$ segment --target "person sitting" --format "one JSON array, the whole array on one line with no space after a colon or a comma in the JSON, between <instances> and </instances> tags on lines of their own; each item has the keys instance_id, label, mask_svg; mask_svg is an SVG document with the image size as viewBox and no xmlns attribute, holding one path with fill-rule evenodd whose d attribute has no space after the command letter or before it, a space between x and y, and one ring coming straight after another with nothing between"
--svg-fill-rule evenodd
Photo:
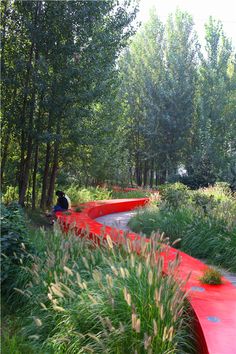
<instances>
[{"instance_id":1,"label":"person sitting","mask_svg":"<svg viewBox=\"0 0 236 354\"><path fill-rule=\"evenodd\" d=\"M56 191L56 195L58 196L57 203L53 208L53 212L61 211L65 211L68 210L69 206L69 204L67 198L65 197L65 193L61 191Z\"/></svg>"}]
</instances>

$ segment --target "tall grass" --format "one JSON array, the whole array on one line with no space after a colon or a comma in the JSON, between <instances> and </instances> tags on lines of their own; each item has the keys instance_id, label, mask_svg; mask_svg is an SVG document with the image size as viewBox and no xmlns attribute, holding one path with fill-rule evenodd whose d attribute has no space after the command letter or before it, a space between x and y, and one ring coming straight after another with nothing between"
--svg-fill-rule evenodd
<instances>
[{"instance_id":1,"label":"tall grass","mask_svg":"<svg viewBox=\"0 0 236 354\"><path fill-rule=\"evenodd\" d=\"M159 249L158 240L153 237L151 244L142 243L140 256L132 251L128 241L122 246L118 247L113 244L109 237L106 243L101 241L100 249L91 242L85 239L81 240L73 235L62 234L56 225L55 231L50 234L42 231L36 236L45 242L45 252L39 256L35 256L32 266L27 269L31 277L30 281L24 289L15 290L27 298L27 305L25 310L28 314L23 334L32 341L36 351L42 349L46 352L53 353L144 353L158 353L191 352L189 325L189 318L186 312L185 294L181 291L179 284L174 280L173 272L178 265L178 259L170 265L172 270L168 276L162 277L163 260L160 254L156 262L156 253Z\"/></svg>"},{"instance_id":2,"label":"tall grass","mask_svg":"<svg viewBox=\"0 0 236 354\"><path fill-rule=\"evenodd\" d=\"M157 206L153 205L140 211L130 220L129 225L134 232L142 232L146 235L151 235L152 231L159 232L163 232L173 241L178 238L182 238L179 246L182 250L198 258L206 259L211 263L236 271L236 202L235 198L224 184L219 184L214 187L206 188L195 191L191 191L177 184L173 186L168 186L162 193L162 202Z\"/></svg>"}]
</instances>

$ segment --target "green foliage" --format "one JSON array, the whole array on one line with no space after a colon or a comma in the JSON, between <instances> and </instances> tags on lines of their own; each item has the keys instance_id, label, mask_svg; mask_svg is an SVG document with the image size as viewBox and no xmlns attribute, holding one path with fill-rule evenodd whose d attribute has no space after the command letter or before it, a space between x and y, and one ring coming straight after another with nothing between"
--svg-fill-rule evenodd
<instances>
[{"instance_id":1,"label":"green foliage","mask_svg":"<svg viewBox=\"0 0 236 354\"><path fill-rule=\"evenodd\" d=\"M164 200L166 201L169 206L173 207L177 207L187 202L188 198L189 198L188 187L180 183L176 183L174 184L166 184L160 191L161 195L162 195Z\"/></svg>"},{"instance_id":2,"label":"green foliage","mask_svg":"<svg viewBox=\"0 0 236 354\"><path fill-rule=\"evenodd\" d=\"M192 188L206 187L218 180L228 181L235 188L236 183L235 156L235 145L236 127L234 118L236 114L236 103L235 85L236 79L235 52L230 41L224 33L222 24L211 17L206 25L205 48L204 55L199 44L192 17L187 13L177 10L175 14L170 14L166 24L162 24L154 10L151 14L149 21L141 27L121 61L122 90L121 95L124 107L123 112L126 119L126 133L128 149L132 158L131 166L135 171L135 177L138 185L150 185L154 183L152 175L156 174L157 184L169 181L179 180ZM182 177L177 173L180 166L184 166L189 174Z\"/></svg>"},{"instance_id":3,"label":"green foliage","mask_svg":"<svg viewBox=\"0 0 236 354\"><path fill-rule=\"evenodd\" d=\"M193 191L183 189L183 198L179 189L176 198L176 191L174 187L167 187L167 195L163 189L162 194L163 198L168 198L161 201L159 207L152 206L140 211L130 220L129 225L134 232L142 232L147 235L151 235L153 231L163 232L173 241L180 238L181 241L178 247L195 257L205 259L217 265L236 270L236 253L235 255L236 243L235 235L236 233L236 201L232 194L228 194L229 190L225 193L222 190L222 185ZM182 199L182 203L178 202Z\"/></svg>"},{"instance_id":4,"label":"green foliage","mask_svg":"<svg viewBox=\"0 0 236 354\"><path fill-rule=\"evenodd\" d=\"M82 212L83 208L79 206L74 209L76 213L77 212Z\"/></svg>"},{"instance_id":5,"label":"green foliage","mask_svg":"<svg viewBox=\"0 0 236 354\"><path fill-rule=\"evenodd\" d=\"M9 186L7 186L6 191L2 194L2 198L1 198L3 203L6 204L8 204L12 202L17 200L18 192L17 187Z\"/></svg>"},{"instance_id":6,"label":"green foliage","mask_svg":"<svg viewBox=\"0 0 236 354\"><path fill-rule=\"evenodd\" d=\"M23 212L20 206L15 203L11 203L8 207L1 205L1 268L1 282L10 284L13 279L17 277L17 273L20 271L21 267L26 264L29 259L29 251L33 251L29 243L27 235L27 231L25 222Z\"/></svg>"},{"instance_id":7,"label":"green foliage","mask_svg":"<svg viewBox=\"0 0 236 354\"><path fill-rule=\"evenodd\" d=\"M76 185L72 185L67 189L66 188L65 192L70 198L72 202L72 204L78 204L87 202L95 200L111 199L111 193L108 189L99 187L78 188Z\"/></svg>"},{"instance_id":8,"label":"green foliage","mask_svg":"<svg viewBox=\"0 0 236 354\"><path fill-rule=\"evenodd\" d=\"M4 235L10 232L20 233L18 234L25 235L26 233L26 226L24 218L23 210L19 205L19 204L14 202L6 206L3 204L1 204L1 235Z\"/></svg>"},{"instance_id":9,"label":"green foliage","mask_svg":"<svg viewBox=\"0 0 236 354\"><path fill-rule=\"evenodd\" d=\"M45 244L46 253L41 257L34 257L33 267L27 269L35 275L30 285L21 291L26 297L29 290L31 294L27 306L30 316L25 320L24 333L30 340L35 349L54 353L83 352L92 349L97 353L104 353L104 348L112 353L122 353L136 350L140 353L149 348L156 352L164 353L168 350L175 350L190 353L193 341L188 328L190 319L186 312L185 296L174 279L174 270L178 263L177 259L172 273L165 277L162 276L163 263L161 256L156 263L156 251L160 252L158 239L153 238L152 246L143 243L141 255L131 252L129 242L119 248L112 244L111 238L106 244L101 241L101 247L97 248L86 239L81 240L72 234L63 235L56 226L53 233L46 233L38 232L37 237L42 239Z\"/></svg>"},{"instance_id":10,"label":"green foliage","mask_svg":"<svg viewBox=\"0 0 236 354\"><path fill-rule=\"evenodd\" d=\"M139 198L143 198L151 196L149 191L141 190L140 188L140 190L124 192L122 191L112 191L112 196L111 194L112 199L118 199Z\"/></svg>"},{"instance_id":11,"label":"green foliage","mask_svg":"<svg viewBox=\"0 0 236 354\"><path fill-rule=\"evenodd\" d=\"M200 281L204 284L214 285L218 285L222 284L222 277L221 273L217 270L213 268L209 268L205 270L204 273L200 279Z\"/></svg>"},{"instance_id":12,"label":"green foliage","mask_svg":"<svg viewBox=\"0 0 236 354\"><path fill-rule=\"evenodd\" d=\"M38 1L3 1L1 5L2 21L1 25L2 53L1 59L2 77L2 151L2 172L4 191L9 186L19 186L19 198L21 205L33 203L40 201L41 209L51 205L56 175L59 169L73 180L82 179L82 183L105 177L103 172L108 170L111 157L107 160L110 150L108 146L116 148L112 139L117 127L116 116L112 116L112 108L109 103L112 102L118 86L116 61L119 54L127 43L128 38L135 32L132 23L138 10L136 1L124 1L85 2L75 1L44 2ZM89 167L96 164L97 172ZM11 192L7 190L7 199ZM107 107L111 110L109 115Z\"/></svg>"},{"instance_id":13,"label":"green foliage","mask_svg":"<svg viewBox=\"0 0 236 354\"><path fill-rule=\"evenodd\" d=\"M5 329L4 327L1 342L1 353L4 354L9 354L7 353L16 354L26 354L24 353L31 354L36 354L36 352L33 348L31 344L22 334L18 333L17 334L7 333L6 327ZM8 323L12 331L13 323Z\"/></svg>"}]
</instances>

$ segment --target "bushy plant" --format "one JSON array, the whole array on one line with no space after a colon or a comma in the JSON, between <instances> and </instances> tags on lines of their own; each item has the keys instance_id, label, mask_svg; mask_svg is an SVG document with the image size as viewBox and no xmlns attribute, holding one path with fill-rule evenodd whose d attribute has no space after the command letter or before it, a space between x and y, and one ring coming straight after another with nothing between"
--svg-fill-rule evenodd
<instances>
[{"instance_id":1,"label":"bushy plant","mask_svg":"<svg viewBox=\"0 0 236 354\"><path fill-rule=\"evenodd\" d=\"M169 206L177 208L179 206L186 203L188 201L189 197L189 191L188 187L181 183L177 182L178 183L164 185L160 191L162 197L166 202Z\"/></svg>"},{"instance_id":2,"label":"bushy plant","mask_svg":"<svg viewBox=\"0 0 236 354\"><path fill-rule=\"evenodd\" d=\"M222 284L222 277L221 273L217 270L213 268L209 268L205 270L202 276L201 278L200 276L200 281L204 284L214 285L218 285Z\"/></svg>"},{"instance_id":3,"label":"bushy plant","mask_svg":"<svg viewBox=\"0 0 236 354\"><path fill-rule=\"evenodd\" d=\"M35 348L43 348L45 352L62 353L80 353L87 352L102 353L106 352L117 353L135 352L140 353L147 351L162 353L178 351L190 353L190 347L186 348L188 336L186 329L188 322L185 310L185 295L180 289L173 276L174 270L178 263L178 259L172 263L170 274L166 278L162 276L163 264L163 259L159 256L156 263L156 252L159 247L158 240L153 238L151 244L141 243L141 252L139 256L132 250L128 240L122 247L116 247L109 237L107 243L100 242L100 249L86 239L81 240L71 235L64 235L57 229L50 235L38 235L46 238L47 248L45 259L34 257L34 265L28 271L34 275L33 280L24 291L25 296L30 294L28 306L31 311L31 315L23 332L34 342Z\"/></svg>"},{"instance_id":4,"label":"bushy plant","mask_svg":"<svg viewBox=\"0 0 236 354\"><path fill-rule=\"evenodd\" d=\"M29 252L32 251L28 238L26 225L22 209L18 204L12 203L7 207L3 205L1 207L1 283L7 283L6 288L12 288L11 284L16 277L17 279L18 273L20 270L21 266L26 264L30 257ZM2 288L5 290L5 287Z\"/></svg>"},{"instance_id":5,"label":"bushy plant","mask_svg":"<svg viewBox=\"0 0 236 354\"><path fill-rule=\"evenodd\" d=\"M75 185L71 185L65 192L70 198L72 202L72 204L78 204L87 202L95 200L99 200L110 199L111 197L111 193L108 189L99 187L77 188L77 186Z\"/></svg>"},{"instance_id":6,"label":"bushy plant","mask_svg":"<svg viewBox=\"0 0 236 354\"><path fill-rule=\"evenodd\" d=\"M16 187L11 186L7 186L6 189L2 195L2 203L7 204L11 203L17 199L18 197L18 188Z\"/></svg>"},{"instance_id":7,"label":"bushy plant","mask_svg":"<svg viewBox=\"0 0 236 354\"><path fill-rule=\"evenodd\" d=\"M138 198L142 198L149 197L151 195L149 191L147 190L136 190L132 191L126 191L128 192L122 191L112 191L112 198L115 199L121 199Z\"/></svg>"},{"instance_id":8,"label":"bushy plant","mask_svg":"<svg viewBox=\"0 0 236 354\"><path fill-rule=\"evenodd\" d=\"M184 195L183 199L185 202L177 206L172 194L170 199L166 200L161 201L158 208L149 207L139 211L137 215L132 218L129 223L130 228L134 231L143 233L150 236L152 232L163 232L173 241L176 239L181 238L180 246L182 250L198 258L206 259L214 264L228 268L235 272L236 268L236 217L236 201L231 194L224 194L218 186L196 191L187 191L188 197L186 199L186 190L183 191Z\"/></svg>"}]
</instances>

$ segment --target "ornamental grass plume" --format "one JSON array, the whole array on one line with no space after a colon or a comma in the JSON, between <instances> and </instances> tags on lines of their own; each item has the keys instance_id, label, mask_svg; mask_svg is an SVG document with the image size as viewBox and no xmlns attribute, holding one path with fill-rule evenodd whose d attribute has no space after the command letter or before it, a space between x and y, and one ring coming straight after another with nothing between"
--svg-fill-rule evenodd
<instances>
[{"instance_id":1,"label":"ornamental grass plume","mask_svg":"<svg viewBox=\"0 0 236 354\"><path fill-rule=\"evenodd\" d=\"M96 247L94 243L85 238L81 239L70 234L64 235L58 231L51 234L51 239L46 235L40 235L46 244L45 252L43 257L35 257L34 261L39 275L36 281L32 276L31 281L33 285L30 289L33 295L29 297L28 305L33 319L25 324L24 333L31 337L35 348L48 352L62 353L66 352L81 353L85 352L102 353L124 353L124 347L130 352L142 353L147 350L151 353L184 352L185 348L189 354L189 340L193 341L192 336L189 332L189 318L187 314L184 294L172 275L163 277L163 259L157 242L142 244L140 256L126 244L118 247L114 244L100 239L100 247ZM50 254L54 254L54 264L45 261ZM60 247L66 242L70 244L69 248Z\"/></svg>"}]
</instances>

